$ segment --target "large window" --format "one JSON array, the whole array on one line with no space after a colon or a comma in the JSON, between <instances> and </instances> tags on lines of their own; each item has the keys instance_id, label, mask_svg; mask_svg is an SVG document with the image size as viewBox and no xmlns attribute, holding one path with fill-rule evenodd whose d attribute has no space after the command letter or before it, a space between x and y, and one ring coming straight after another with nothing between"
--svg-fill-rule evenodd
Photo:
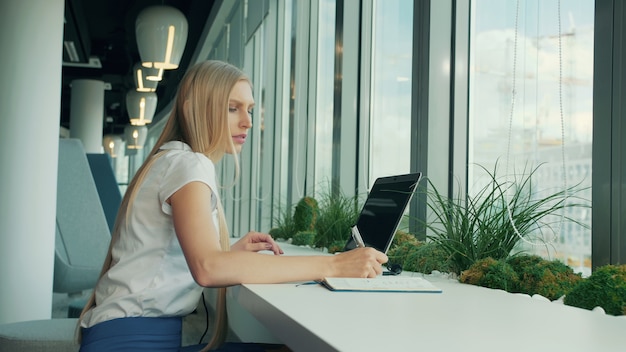
<instances>
[{"instance_id":1,"label":"large window","mask_svg":"<svg viewBox=\"0 0 626 352\"><path fill-rule=\"evenodd\" d=\"M403 0L381 1L373 1L372 21L371 72L369 164L369 173L370 187L376 177L407 173L410 171L411 143L411 99L412 51L413 0Z\"/></svg>"},{"instance_id":2,"label":"large window","mask_svg":"<svg viewBox=\"0 0 626 352\"><path fill-rule=\"evenodd\" d=\"M539 194L546 191L553 193L580 183L579 189L591 186L592 142L594 0L572 0L550 1L478 0L472 2L470 45L470 74L468 182L469 191L481 188L486 178L483 167L501 177L503 182L509 182L523 173L536 169L532 191ZM523 243L526 250L547 257L560 259L580 272L589 273L591 269L591 210L580 209L562 214L574 218L590 227L563 223ZM590 189L578 195L591 201Z\"/></svg>"},{"instance_id":3,"label":"large window","mask_svg":"<svg viewBox=\"0 0 626 352\"><path fill-rule=\"evenodd\" d=\"M536 168L533 193L556 192L577 185L586 192L576 194L591 202L592 151L598 155L593 163L594 265L618 261L623 250L621 207L623 195L621 100L620 47L623 7L618 0L476 0L471 1L349 0L252 0L224 1L218 9L197 59L216 58L243 63L247 72L253 76L257 106L254 132L242 156L242 174L235 190L224 190L224 206L229 216L229 224L235 233L253 228L265 231L273 225L277 212L296 203L302 195L318 195L327 189L329 179L346 193L364 193L376 177L421 170L444 193L476 193L489 179L485 169L507 182ZM587 226L563 222L534 240L524 242L526 250L567 263L576 270L587 274L591 268L591 209L575 209L564 214ZM226 184L233 183L233 169L227 157L218 176ZM422 202L411 208L414 217L426 217ZM129 162L128 172L132 177L135 163Z\"/></svg>"}]
</instances>

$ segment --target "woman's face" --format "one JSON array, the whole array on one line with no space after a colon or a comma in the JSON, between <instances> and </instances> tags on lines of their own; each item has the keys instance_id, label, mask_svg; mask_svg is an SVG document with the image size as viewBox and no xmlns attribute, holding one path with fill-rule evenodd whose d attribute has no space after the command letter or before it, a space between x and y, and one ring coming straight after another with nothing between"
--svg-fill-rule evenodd
<instances>
[{"instance_id":1,"label":"woman's face","mask_svg":"<svg viewBox=\"0 0 626 352\"><path fill-rule=\"evenodd\" d=\"M242 80L237 82L230 93L228 110L229 124L231 136L235 150L227 151L229 153L238 153L240 152L247 137L247 132L252 126L252 112L254 105L254 100L251 87L247 81Z\"/></svg>"}]
</instances>

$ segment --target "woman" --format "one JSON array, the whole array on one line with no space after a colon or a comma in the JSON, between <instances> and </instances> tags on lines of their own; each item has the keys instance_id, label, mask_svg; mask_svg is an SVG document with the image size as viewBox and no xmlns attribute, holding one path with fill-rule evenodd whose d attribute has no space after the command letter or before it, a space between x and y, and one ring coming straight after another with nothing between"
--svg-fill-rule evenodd
<instances>
[{"instance_id":1,"label":"woman","mask_svg":"<svg viewBox=\"0 0 626 352\"><path fill-rule=\"evenodd\" d=\"M276 283L304 280L314 280L329 276L350 277L373 277L381 273L381 266L388 258L382 253L370 248L361 248L333 256L281 256L282 250L269 235L251 231L231 246L219 197L214 165L227 153L236 157L241 150L252 125L253 96L250 80L237 68L221 61L207 61L195 65L183 76L175 101L175 106L158 141L128 187L119 210L108 254L95 289L79 320L79 337L82 351L162 351L177 351L181 346L181 318L193 311L199 301L203 287L219 287L216 332L206 348L215 348L222 343L226 333L225 287L243 283ZM274 255L262 255L256 252L270 250Z\"/></svg>"}]
</instances>

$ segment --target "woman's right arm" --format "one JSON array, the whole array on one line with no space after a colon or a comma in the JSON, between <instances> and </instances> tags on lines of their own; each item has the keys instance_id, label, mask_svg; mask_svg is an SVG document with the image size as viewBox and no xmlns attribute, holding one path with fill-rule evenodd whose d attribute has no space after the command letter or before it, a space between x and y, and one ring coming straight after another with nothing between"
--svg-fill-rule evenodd
<instances>
[{"instance_id":1,"label":"woman's right arm","mask_svg":"<svg viewBox=\"0 0 626 352\"><path fill-rule=\"evenodd\" d=\"M222 251L219 242L219 235L213 222L211 201L211 190L206 184L199 182L191 182L173 194L169 200L171 206L175 229L190 270L195 280L201 285L207 287L221 287L244 283L275 283L306 280L316 280L325 277L374 277L382 272L382 264L387 261L386 255L371 248L362 248L331 256L287 256L256 253L257 249L233 251ZM249 233L246 237L259 236L254 233Z\"/></svg>"}]
</instances>

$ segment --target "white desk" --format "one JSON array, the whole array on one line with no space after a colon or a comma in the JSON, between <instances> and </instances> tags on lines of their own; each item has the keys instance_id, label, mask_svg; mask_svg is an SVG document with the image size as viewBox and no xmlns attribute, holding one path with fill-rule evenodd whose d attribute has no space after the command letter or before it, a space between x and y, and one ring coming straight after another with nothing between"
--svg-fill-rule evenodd
<instances>
[{"instance_id":1,"label":"white desk","mask_svg":"<svg viewBox=\"0 0 626 352\"><path fill-rule=\"evenodd\" d=\"M531 298L443 279L429 278L431 282L443 289L443 294L412 293L332 292L318 285L297 286L293 284L267 285L245 285L237 287L232 292L241 306L249 312L275 336L295 351L508 351L555 351L580 352L626 351L626 319Z\"/></svg>"}]
</instances>

